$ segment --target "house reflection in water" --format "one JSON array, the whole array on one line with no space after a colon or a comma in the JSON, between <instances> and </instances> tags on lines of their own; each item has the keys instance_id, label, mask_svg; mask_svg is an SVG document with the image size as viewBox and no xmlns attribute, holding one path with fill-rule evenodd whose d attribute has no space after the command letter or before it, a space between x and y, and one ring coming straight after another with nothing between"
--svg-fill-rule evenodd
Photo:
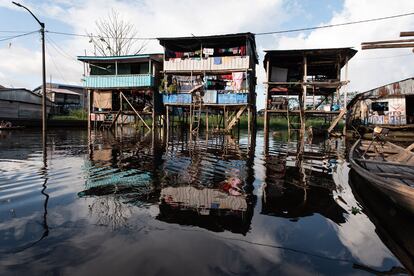
<instances>
[{"instance_id":1,"label":"house reflection in water","mask_svg":"<svg viewBox=\"0 0 414 276\"><path fill-rule=\"evenodd\" d=\"M329 163L329 152L318 152L300 145L297 148L305 150L302 152L298 151L293 157L289 152L275 154L266 156L266 182L263 188L262 207L262 214L286 218L296 221L301 218L319 214L338 224L346 223L345 217L346 211L334 200L332 192L336 187L331 175L331 169ZM319 162L314 162L319 159Z\"/></svg>"},{"instance_id":2,"label":"house reflection in water","mask_svg":"<svg viewBox=\"0 0 414 276\"><path fill-rule=\"evenodd\" d=\"M163 141L162 136L145 135L137 137L129 137L111 136L109 132L102 132L91 140L89 159L84 166L88 176L85 182L85 190L78 192L78 197L92 197L96 202L90 206L91 212L97 211L98 223L109 225L117 227L128 218L129 206L158 205L159 209L158 220L183 225L192 225L219 232L224 231L245 234L249 231L254 209L255 197L252 193L253 170L249 167L252 163L254 145L239 145L238 139L223 135L206 137L195 140L188 139L188 136L180 134L173 141ZM102 215L107 214L113 218L118 218L114 224Z\"/></svg>"},{"instance_id":3,"label":"house reflection in water","mask_svg":"<svg viewBox=\"0 0 414 276\"><path fill-rule=\"evenodd\" d=\"M176 140L168 145L167 152L168 157L165 161L163 170L165 179L160 196L159 214L156 218L161 221L183 225L189 225L201 227L216 232L229 231L245 235L250 229L256 197L252 193L253 187L252 182L253 178L249 175L254 172L251 167L255 145L239 145L239 141L228 135L217 135L193 142L185 140Z\"/></svg>"},{"instance_id":4,"label":"house reflection in water","mask_svg":"<svg viewBox=\"0 0 414 276\"><path fill-rule=\"evenodd\" d=\"M191 225L201 227L215 232L230 231L236 233L246 234L249 230L253 213L253 205L246 195L231 195L219 189L203 188L200 189L192 186L184 186L182 187L167 187L161 190L160 203L160 213L157 217L159 220L171 223L177 223L183 225Z\"/></svg>"}]
</instances>

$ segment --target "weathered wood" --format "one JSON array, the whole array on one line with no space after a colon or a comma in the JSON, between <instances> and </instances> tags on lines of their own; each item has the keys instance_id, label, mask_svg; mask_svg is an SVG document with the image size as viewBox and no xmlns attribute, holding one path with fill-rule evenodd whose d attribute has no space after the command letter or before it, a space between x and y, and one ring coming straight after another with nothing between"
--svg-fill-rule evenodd
<instances>
[{"instance_id":1,"label":"weathered wood","mask_svg":"<svg viewBox=\"0 0 414 276\"><path fill-rule=\"evenodd\" d=\"M354 160L364 163L380 164L386 166L399 166L403 167L407 166L408 167L412 167L412 165L409 165L396 162L384 161L377 160L363 159L359 158Z\"/></svg>"},{"instance_id":2,"label":"weathered wood","mask_svg":"<svg viewBox=\"0 0 414 276\"><path fill-rule=\"evenodd\" d=\"M243 114L247 107L248 106L242 106L238 111L234 117L232 119L227 125L226 127L226 131L230 131L235 125L240 118L242 114ZM250 122L247 123L250 124Z\"/></svg>"},{"instance_id":3,"label":"weathered wood","mask_svg":"<svg viewBox=\"0 0 414 276\"><path fill-rule=\"evenodd\" d=\"M362 42L361 45L367 45L384 44L393 43L410 42L414 42L414 39L402 39L398 40L388 40L382 41L366 42Z\"/></svg>"},{"instance_id":4,"label":"weathered wood","mask_svg":"<svg viewBox=\"0 0 414 276\"><path fill-rule=\"evenodd\" d=\"M403 37L414 36L414 31L408 31L404 32L400 32L400 37Z\"/></svg>"},{"instance_id":5,"label":"weathered wood","mask_svg":"<svg viewBox=\"0 0 414 276\"><path fill-rule=\"evenodd\" d=\"M151 129L146 123L144 120L133 106L130 102L125 96L125 94L124 96L122 92L120 93L122 96L130 106L139 118L148 129L151 130Z\"/></svg>"},{"instance_id":6,"label":"weathered wood","mask_svg":"<svg viewBox=\"0 0 414 276\"><path fill-rule=\"evenodd\" d=\"M399 173L376 173L377 175L387 177L393 178L408 179L414 180L414 175L403 174Z\"/></svg>"},{"instance_id":7,"label":"weathered wood","mask_svg":"<svg viewBox=\"0 0 414 276\"><path fill-rule=\"evenodd\" d=\"M410 48L414 47L414 43L396 43L394 44L376 44L362 45L362 50L373 49L391 48Z\"/></svg>"},{"instance_id":8,"label":"weathered wood","mask_svg":"<svg viewBox=\"0 0 414 276\"><path fill-rule=\"evenodd\" d=\"M384 160L361 159L360 156L363 152L357 149L361 146L361 140L358 140L351 149L349 159L352 167L358 174L364 178L375 188L401 207L413 213L414 213L414 187L412 186L414 178L414 165L410 165L402 162L392 162L388 157ZM405 149L391 143L387 142L387 146L393 147L397 150L405 151ZM407 151L409 154L414 156L414 153Z\"/></svg>"},{"instance_id":9,"label":"weathered wood","mask_svg":"<svg viewBox=\"0 0 414 276\"><path fill-rule=\"evenodd\" d=\"M345 107L344 109L342 109L340 113L331 124L331 125L328 129L328 133L331 133L332 131L339 122L344 115L345 115L346 111Z\"/></svg>"}]
</instances>

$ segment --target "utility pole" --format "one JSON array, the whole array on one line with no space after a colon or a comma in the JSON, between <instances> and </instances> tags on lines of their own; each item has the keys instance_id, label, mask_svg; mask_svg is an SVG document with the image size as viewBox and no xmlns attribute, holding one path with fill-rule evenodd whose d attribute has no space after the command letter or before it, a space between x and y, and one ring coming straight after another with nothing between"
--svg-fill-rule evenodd
<instances>
[{"instance_id":1,"label":"utility pole","mask_svg":"<svg viewBox=\"0 0 414 276\"><path fill-rule=\"evenodd\" d=\"M46 96L47 98L46 91L46 74L45 53L45 24L38 19L28 8L24 6L19 3L12 1L13 4L26 10L31 14L34 19L38 22L41 27L40 32L41 36L42 48L42 134L45 141L45 137L47 129L47 115Z\"/></svg>"}]
</instances>

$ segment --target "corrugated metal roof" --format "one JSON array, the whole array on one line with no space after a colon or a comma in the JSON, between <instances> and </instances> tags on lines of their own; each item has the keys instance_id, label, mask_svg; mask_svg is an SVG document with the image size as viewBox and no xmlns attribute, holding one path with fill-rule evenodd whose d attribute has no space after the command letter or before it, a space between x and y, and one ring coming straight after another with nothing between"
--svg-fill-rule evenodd
<instances>
[{"instance_id":1,"label":"corrugated metal roof","mask_svg":"<svg viewBox=\"0 0 414 276\"><path fill-rule=\"evenodd\" d=\"M73 91L67 90L69 89L53 88L47 88L47 92L51 92L63 94L78 95L80 95L80 93L77 93Z\"/></svg>"},{"instance_id":2,"label":"corrugated metal roof","mask_svg":"<svg viewBox=\"0 0 414 276\"><path fill-rule=\"evenodd\" d=\"M253 37L254 37L254 34L249 32L245 32L245 33L224 34L220 35L216 35L198 36L178 37L172 37L158 38L158 40L163 41L185 40L200 40L221 39L238 38Z\"/></svg>"},{"instance_id":3,"label":"corrugated metal roof","mask_svg":"<svg viewBox=\"0 0 414 276\"><path fill-rule=\"evenodd\" d=\"M301 63L304 55L306 56L310 62L324 62L325 66L330 66L334 65L338 62L338 58L340 58L341 68L346 62L346 58L351 59L358 51L354 49L349 47L342 48L327 48L305 49L281 50L265 50L264 52L266 53L264 59L263 64L266 70L266 64L269 59L271 64L276 67L279 62L285 66L297 66L298 62Z\"/></svg>"},{"instance_id":4,"label":"corrugated metal roof","mask_svg":"<svg viewBox=\"0 0 414 276\"><path fill-rule=\"evenodd\" d=\"M81 61L109 61L126 60L130 59L132 60L141 59L145 60L146 59L153 59L158 57L156 56L160 56L164 55L159 53L156 53L152 54L142 54L134 55L114 56L78 56L77 59Z\"/></svg>"}]
</instances>

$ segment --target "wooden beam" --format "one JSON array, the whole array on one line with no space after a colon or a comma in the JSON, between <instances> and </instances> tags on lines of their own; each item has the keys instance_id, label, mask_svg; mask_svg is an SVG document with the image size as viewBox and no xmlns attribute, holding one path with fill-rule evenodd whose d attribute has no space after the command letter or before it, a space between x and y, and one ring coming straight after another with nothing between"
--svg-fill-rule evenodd
<instances>
[{"instance_id":1,"label":"wooden beam","mask_svg":"<svg viewBox=\"0 0 414 276\"><path fill-rule=\"evenodd\" d=\"M388 40L382 41L366 42L362 42L361 45L365 45L382 44L396 43L407 42L414 42L414 39L402 39L398 40Z\"/></svg>"},{"instance_id":2,"label":"wooden beam","mask_svg":"<svg viewBox=\"0 0 414 276\"><path fill-rule=\"evenodd\" d=\"M400 37L403 37L414 36L414 31L409 31L405 32L400 32Z\"/></svg>"},{"instance_id":3,"label":"wooden beam","mask_svg":"<svg viewBox=\"0 0 414 276\"><path fill-rule=\"evenodd\" d=\"M341 110L341 112L335 119L332 123L330 127L328 129L328 133L331 133L335 127L339 122L341 118L345 115L346 111L345 107L344 109Z\"/></svg>"},{"instance_id":4,"label":"wooden beam","mask_svg":"<svg viewBox=\"0 0 414 276\"><path fill-rule=\"evenodd\" d=\"M414 43L404 43L400 44L396 43L398 44L378 44L364 45L362 46L362 50L373 49L392 48L409 48L414 47Z\"/></svg>"}]
</instances>

